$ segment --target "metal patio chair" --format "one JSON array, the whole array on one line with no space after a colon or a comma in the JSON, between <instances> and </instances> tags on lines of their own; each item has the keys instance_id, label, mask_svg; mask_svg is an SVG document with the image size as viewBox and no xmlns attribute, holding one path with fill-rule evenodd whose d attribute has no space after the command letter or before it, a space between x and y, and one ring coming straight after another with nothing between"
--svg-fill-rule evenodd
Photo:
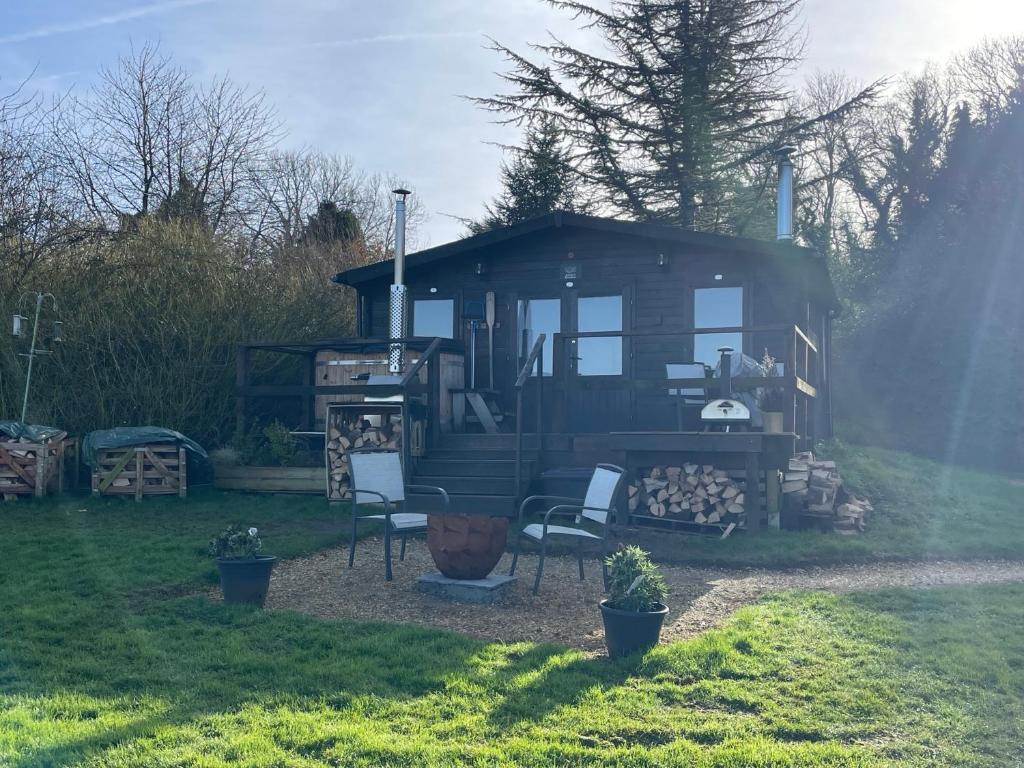
<instances>
[{"instance_id":1,"label":"metal patio chair","mask_svg":"<svg viewBox=\"0 0 1024 768\"><path fill-rule=\"evenodd\" d=\"M427 514L404 511L407 493L440 495L442 512L448 510L449 498L445 490L439 487L422 485L405 485L399 452L391 449L368 448L347 451L351 486L348 491L352 498L352 528L349 552L349 567L353 567L358 526L360 522L367 521L384 522L384 552L386 581L392 580L391 539L396 535L401 538L400 561L404 560L407 536L427 531ZM383 506L383 514L360 514L359 507L368 504ZM402 511L395 511L400 503Z\"/></svg>"},{"instance_id":2,"label":"metal patio chair","mask_svg":"<svg viewBox=\"0 0 1024 768\"><path fill-rule=\"evenodd\" d=\"M603 579L607 583L607 569L604 561L607 554L607 536L615 506L625 475L625 470L615 465L598 463L590 480L585 499L577 499L555 496L532 496L524 500L520 507L519 515L521 520L528 505L538 501L559 502L546 512L542 523L533 523L524 527L517 540L509 575L514 575L522 544L525 539L540 545L540 556L532 593L537 594L542 576L547 542L551 536L575 542L580 580L584 580L583 547L586 542L599 542L601 551ZM549 524L552 517L573 517L576 526ZM601 529L600 536L579 526L585 519L599 525Z\"/></svg>"}]
</instances>

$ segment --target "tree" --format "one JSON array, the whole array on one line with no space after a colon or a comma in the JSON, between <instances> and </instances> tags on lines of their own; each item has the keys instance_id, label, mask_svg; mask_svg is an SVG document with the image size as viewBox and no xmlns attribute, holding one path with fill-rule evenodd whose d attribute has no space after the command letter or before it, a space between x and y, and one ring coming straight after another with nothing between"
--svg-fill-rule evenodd
<instances>
[{"instance_id":1,"label":"tree","mask_svg":"<svg viewBox=\"0 0 1024 768\"><path fill-rule=\"evenodd\" d=\"M359 222L353 211L347 208L340 208L332 201L324 201L319 204L315 213L310 216L304 229L303 242L324 244L335 243L361 243L363 239L361 227Z\"/></svg>"},{"instance_id":2,"label":"tree","mask_svg":"<svg viewBox=\"0 0 1024 768\"><path fill-rule=\"evenodd\" d=\"M111 229L126 221L150 214L179 190L181 179L188 178L194 203L214 231L232 229L244 212L238 209L253 175L277 137L278 122L262 96L223 78L198 87L186 72L160 53L156 46L148 45L118 60L117 67L102 69L100 81L85 98L71 98L57 111L53 137L63 176L87 215Z\"/></svg>"},{"instance_id":3,"label":"tree","mask_svg":"<svg viewBox=\"0 0 1024 768\"><path fill-rule=\"evenodd\" d=\"M580 199L580 185L576 174L568 161L568 150L564 147L558 127L552 119L543 119L538 126L527 131L524 147L513 149L514 155L512 161L503 163L501 169L502 193L487 207L484 219L469 224L470 233L476 234L556 211L582 212L585 208Z\"/></svg>"},{"instance_id":4,"label":"tree","mask_svg":"<svg viewBox=\"0 0 1024 768\"><path fill-rule=\"evenodd\" d=\"M600 34L611 53L605 56L578 49L556 38L547 44L533 46L546 60L537 62L498 43L495 47L512 65L504 77L512 92L475 100L479 104L518 124L543 118L551 120L570 148L567 159L606 210L641 220L658 220L704 229L734 231L742 226L749 204L768 186L771 149L801 139L805 130L826 116L801 113L783 80L801 59L802 40L794 24L800 0L614 0L607 11L578 0L549 0L551 5L575 16ZM833 115L873 96L874 89L868 87L837 108Z\"/></svg>"}]
</instances>

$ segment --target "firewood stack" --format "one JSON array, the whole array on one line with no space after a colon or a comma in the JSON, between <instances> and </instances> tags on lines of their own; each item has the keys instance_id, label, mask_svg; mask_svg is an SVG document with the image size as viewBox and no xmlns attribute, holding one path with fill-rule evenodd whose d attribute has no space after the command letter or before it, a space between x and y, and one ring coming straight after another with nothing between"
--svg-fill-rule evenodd
<instances>
[{"instance_id":1,"label":"firewood stack","mask_svg":"<svg viewBox=\"0 0 1024 768\"><path fill-rule=\"evenodd\" d=\"M362 448L383 448L399 450L401 446L401 422L398 416L379 416L380 426L375 425L369 420L363 417L355 417L349 420L345 419L343 412L330 412L327 433L328 494L329 500L342 500L350 487L348 467L345 455L348 450Z\"/></svg>"},{"instance_id":2,"label":"firewood stack","mask_svg":"<svg viewBox=\"0 0 1024 768\"><path fill-rule=\"evenodd\" d=\"M782 492L790 497L790 503L797 503L803 515L823 521L830 521L833 532L849 535L864 532L867 519L874 508L868 500L854 495L847 490L833 460L817 460L810 451L798 454L790 460L783 479Z\"/></svg>"},{"instance_id":3,"label":"firewood stack","mask_svg":"<svg viewBox=\"0 0 1024 768\"><path fill-rule=\"evenodd\" d=\"M701 524L742 525L745 515L745 493L742 486L730 477L728 473L711 465L687 464L680 466L653 467L643 478L628 486L628 507L631 514L647 514L655 517L677 519Z\"/></svg>"}]
</instances>

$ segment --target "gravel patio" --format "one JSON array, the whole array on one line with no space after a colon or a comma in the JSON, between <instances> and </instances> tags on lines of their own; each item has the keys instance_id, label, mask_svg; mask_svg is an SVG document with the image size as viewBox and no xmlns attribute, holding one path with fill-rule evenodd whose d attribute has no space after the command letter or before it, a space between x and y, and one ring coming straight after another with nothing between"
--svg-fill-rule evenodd
<instances>
[{"instance_id":1,"label":"gravel patio","mask_svg":"<svg viewBox=\"0 0 1024 768\"><path fill-rule=\"evenodd\" d=\"M599 561L587 560L586 581L579 581L574 558L548 556L539 596L529 592L538 559L531 554L521 555L517 581L510 596L502 604L484 605L451 602L417 592L415 579L436 569L423 540L410 541L405 562L396 562L393 582L384 581L380 539L373 538L360 541L354 568L346 568L347 549L338 547L276 565L266 606L271 609L293 610L323 618L349 618L440 627L485 639L508 642L550 641L592 652L603 650L603 635L597 603L602 597ZM893 587L929 587L960 584L1024 581L1024 561L934 561L872 564L783 570L697 568L664 564L661 569L669 587L671 612L662 636L663 642L690 637L718 624L734 610L768 593L794 589L818 589L836 592L872 591ZM494 572L507 573L511 558L507 553Z\"/></svg>"}]
</instances>

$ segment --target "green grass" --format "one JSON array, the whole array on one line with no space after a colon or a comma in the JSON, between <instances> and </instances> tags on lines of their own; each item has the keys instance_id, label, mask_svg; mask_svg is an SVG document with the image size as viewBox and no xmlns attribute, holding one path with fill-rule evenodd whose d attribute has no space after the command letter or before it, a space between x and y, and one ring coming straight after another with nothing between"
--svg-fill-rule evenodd
<instances>
[{"instance_id":1,"label":"green grass","mask_svg":"<svg viewBox=\"0 0 1024 768\"><path fill-rule=\"evenodd\" d=\"M877 510L865 535L843 536L806 531L796 532L769 531L759 537L737 536L724 541L694 537L687 539L681 559L693 564L791 566L879 560L1021 558L1024 554L1024 478L954 466L950 467L906 453L846 444L838 441L825 446L821 454L834 458L848 488L870 499ZM651 543L657 555L658 541Z\"/></svg>"},{"instance_id":2,"label":"green grass","mask_svg":"<svg viewBox=\"0 0 1024 768\"><path fill-rule=\"evenodd\" d=\"M294 614L231 608L181 591L208 581L213 571L204 557L205 541L226 521L258 525L274 552L288 556L342 540L345 520L322 501L209 494L192 499L142 503L84 500L5 507L0 589L0 766L503 766L526 765L707 766L1006 766L1023 761L1024 585L841 597L803 593L777 596L737 613L722 629L616 664L551 645L486 643L450 633L390 625L322 621Z\"/></svg>"}]
</instances>

